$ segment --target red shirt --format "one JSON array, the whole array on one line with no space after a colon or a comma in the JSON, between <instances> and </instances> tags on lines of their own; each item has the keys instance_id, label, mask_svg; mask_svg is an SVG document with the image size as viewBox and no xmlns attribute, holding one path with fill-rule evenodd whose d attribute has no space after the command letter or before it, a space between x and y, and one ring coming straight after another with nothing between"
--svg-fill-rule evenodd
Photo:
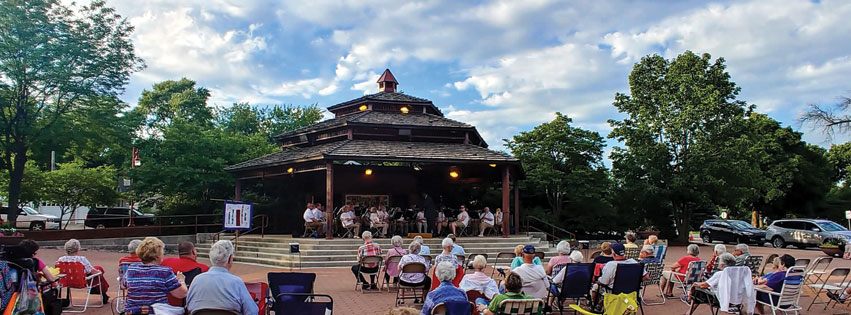
<instances>
[{"instance_id":1,"label":"red shirt","mask_svg":"<svg viewBox=\"0 0 851 315\"><path fill-rule=\"evenodd\" d=\"M687 272L689 263L693 261L698 261L702 260L698 257L688 255L679 259L677 262L680 266L679 270L675 271L678 273L684 274ZM681 280L683 280L681 276L677 277Z\"/></svg>"},{"instance_id":2,"label":"red shirt","mask_svg":"<svg viewBox=\"0 0 851 315\"><path fill-rule=\"evenodd\" d=\"M119 263L119 265L123 263L141 262L141 260L135 253L131 253L130 255L120 258Z\"/></svg>"},{"instance_id":3,"label":"red shirt","mask_svg":"<svg viewBox=\"0 0 851 315\"><path fill-rule=\"evenodd\" d=\"M181 256L177 258L163 258L161 265L163 266L170 267L174 273L181 272L186 272L193 269L197 267L201 268L201 272L206 272L210 269L207 265L201 264L195 260L191 258L185 256Z\"/></svg>"}]
</instances>

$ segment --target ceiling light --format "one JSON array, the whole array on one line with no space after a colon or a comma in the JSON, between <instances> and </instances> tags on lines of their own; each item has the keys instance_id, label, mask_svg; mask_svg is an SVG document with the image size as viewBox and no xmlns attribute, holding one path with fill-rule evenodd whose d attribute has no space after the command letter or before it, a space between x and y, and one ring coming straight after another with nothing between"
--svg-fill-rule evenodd
<instances>
[{"instance_id":1,"label":"ceiling light","mask_svg":"<svg viewBox=\"0 0 851 315\"><path fill-rule=\"evenodd\" d=\"M364 111L367 110L368 106L367 108L367 105L361 105L359 108L360 111Z\"/></svg>"},{"instance_id":2,"label":"ceiling light","mask_svg":"<svg viewBox=\"0 0 851 315\"><path fill-rule=\"evenodd\" d=\"M459 177L459 172L455 171L450 171L449 173L450 177L455 178Z\"/></svg>"},{"instance_id":3,"label":"ceiling light","mask_svg":"<svg viewBox=\"0 0 851 315\"><path fill-rule=\"evenodd\" d=\"M372 175L373 172L372 169L366 169L364 173L366 174L364 175Z\"/></svg>"},{"instance_id":4,"label":"ceiling light","mask_svg":"<svg viewBox=\"0 0 851 315\"><path fill-rule=\"evenodd\" d=\"M409 108L407 107L401 107L400 109L403 114L405 114L409 113Z\"/></svg>"},{"instance_id":5,"label":"ceiling light","mask_svg":"<svg viewBox=\"0 0 851 315\"><path fill-rule=\"evenodd\" d=\"M294 171L295 170L291 167L287 169L287 173L288 173L292 174Z\"/></svg>"}]
</instances>

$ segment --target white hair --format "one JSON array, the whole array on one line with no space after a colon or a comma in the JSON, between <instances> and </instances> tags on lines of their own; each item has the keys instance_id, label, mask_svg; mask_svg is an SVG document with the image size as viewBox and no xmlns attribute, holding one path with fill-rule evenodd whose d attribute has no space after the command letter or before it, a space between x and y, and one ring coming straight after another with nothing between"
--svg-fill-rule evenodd
<instances>
[{"instance_id":1,"label":"white hair","mask_svg":"<svg viewBox=\"0 0 851 315\"><path fill-rule=\"evenodd\" d=\"M454 246L454 241L453 243L452 239L447 237L443 239L441 244L443 248L449 248Z\"/></svg>"},{"instance_id":2,"label":"white hair","mask_svg":"<svg viewBox=\"0 0 851 315\"><path fill-rule=\"evenodd\" d=\"M724 253L719 256L718 257L719 265L724 265L722 266L729 267L736 266L736 260L734 256L732 254L728 253Z\"/></svg>"},{"instance_id":3,"label":"white hair","mask_svg":"<svg viewBox=\"0 0 851 315\"><path fill-rule=\"evenodd\" d=\"M397 235L396 235L391 238L391 243L393 247L401 247L403 244L403 240L401 236Z\"/></svg>"},{"instance_id":4,"label":"white hair","mask_svg":"<svg viewBox=\"0 0 851 315\"><path fill-rule=\"evenodd\" d=\"M557 245L557 252L560 254L569 255L571 252L571 250L569 242L565 241L560 241Z\"/></svg>"},{"instance_id":5,"label":"white hair","mask_svg":"<svg viewBox=\"0 0 851 315\"><path fill-rule=\"evenodd\" d=\"M421 249L421 245L420 243L416 241L411 241L408 247L409 254L419 254Z\"/></svg>"},{"instance_id":6,"label":"white hair","mask_svg":"<svg viewBox=\"0 0 851 315\"><path fill-rule=\"evenodd\" d=\"M718 244L714 246L714 251L716 255L720 254L728 252L727 251L726 246L722 244Z\"/></svg>"},{"instance_id":7,"label":"white hair","mask_svg":"<svg viewBox=\"0 0 851 315\"><path fill-rule=\"evenodd\" d=\"M142 241L137 239L133 239L135 240L130 241L128 245L128 252L133 253L137 252L136 251L136 250L141 243Z\"/></svg>"},{"instance_id":8,"label":"white hair","mask_svg":"<svg viewBox=\"0 0 851 315\"><path fill-rule=\"evenodd\" d=\"M691 244L687 246L687 254L694 256L698 256L700 251L699 248L699 246L695 244Z\"/></svg>"},{"instance_id":9,"label":"white hair","mask_svg":"<svg viewBox=\"0 0 851 315\"><path fill-rule=\"evenodd\" d=\"M70 239L65 243L64 248L67 254L71 255L72 254L79 252L81 248L81 246L80 242L76 239Z\"/></svg>"},{"instance_id":10,"label":"white hair","mask_svg":"<svg viewBox=\"0 0 851 315\"><path fill-rule=\"evenodd\" d=\"M654 253L654 249L652 245L643 245L641 251L652 255Z\"/></svg>"},{"instance_id":11,"label":"white hair","mask_svg":"<svg viewBox=\"0 0 851 315\"><path fill-rule=\"evenodd\" d=\"M487 259L482 255L476 255L472 263L473 268L478 269L484 269L487 265Z\"/></svg>"},{"instance_id":12,"label":"white hair","mask_svg":"<svg viewBox=\"0 0 851 315\"><path fill-rule=\"evenodd\" d=\"M445 261L438 264L435 271L435 274L438 280L442 282L451 281L455 278L456 274L455 265L451 262Z\"/></svg>"},{"instance_id":13,"label":"white hair","mask_svg":"<svg viewBox=\"0 0 851 315\"><path fill-rule=\"evenodd\" d=\"M423 240L422 236L418 235L414 237L413 241L420 243L421 245L424 244L424 240Z\"/></svg>"},{"instance_id":14,"label":"white hair","mask_svg":"<svg viewBox=\"0 0 851 315\"><path fill-rule=\"evenodd\" d=\"M582 253L580 251L576 250L571 253L570 256L569 256L572 261L576 262L580 262L580 263L584 261L584 257Z\"/></svg>"},{"instance_id":15,"label":"white hair","mask_svg":"<svg viewBox=\"0 0 851 315\"><path fill-rule=\"evenodd\" d=\"M371 232L369 231L364 231L361 237L366 240L368 239L372 239L373 236Z\"/></svg>"},{"instance_id":16,"label":"white hair","mask_svg":"<svg viewBox=\"0 0 851 315\"><path fill-rule=\"evenodd\" d=\"M748 253L749 251L749 247L747 244L743 244L743 243L741 244L737 244L735 248L735 249L740 251L744 253Z\"/></svg>"},{"instance_id":17,"label":"white hair","mask_svg":"<svg viewBox=\"0 0 851 315\"><path fill-rule=\"evenodd\" d=\"M226 266L234 253L234 247L230 240L219 240L211 246L209 253L209 257L212 264L216 266Z\"/></svg>"}]
</instances>

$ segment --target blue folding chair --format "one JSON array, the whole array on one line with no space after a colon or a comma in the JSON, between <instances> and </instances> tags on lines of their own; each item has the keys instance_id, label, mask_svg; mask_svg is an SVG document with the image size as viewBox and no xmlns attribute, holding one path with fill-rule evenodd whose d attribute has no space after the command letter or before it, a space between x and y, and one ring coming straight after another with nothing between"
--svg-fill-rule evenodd
<instances>
[{"instance_id":1,"label":"blue folding chair","mask_svg":"<svg viewBox=\"0 0 851 315\"><path fill-rule=\"evenodd\" d=\"M643 315L644 313L641 304L641 295L640 293L644 270L644 266L640 264L618 264L611 290L611 293L615 294L630 293L636 293L638 300L639 309Z\"/></svg>"},{"instance_id":2,"label":"blue folding chair","mask_svg":"<svg viewBox=\"0 0 851 315\"><path fill-rule=\"evenodd\" d=\"M557 304L553 305L558 308L561 314L564 310L564 301L570 299L574 300L577 305L581 299L586 299L590 300L589 293L591 289L593 276L596 264L592 263L574 263L570 264L566 264L564 268L564 278L561 284L560 290L554 301Z\"/></svg>"},{"instance_id":3,"label":"blue folding chair","mask_svg":"<svg viewBox=\"0 0 851 315\"><path fill-rule=\"evenodd\" d=\"M285 314L306 314L304 310L309 310L309 298L302 298L297 294L312 294L314 284L316 277L316 273L295 273L285 272L275 273L269 272L267 276L269 287L275 299L273 309L276 314L284 315Z\"/></svg>"},{"instance_id":4,"label":"blue folding chair","mask_svg":"<svg viewBox=\"0 0 851 315\"><path fill-rule=\"evenodd\" d=\"M286 312L281 314L321 315L333 314L333 299L330 295L324 294L302 293L282 293L275 296L276 305L281 301L287 299L291 299L299 303L291 303L286 305ZM320 299L327 299L327 301L320 301ZM276 315L279 314L276 307Z\"/></svg>"}]
</instances>

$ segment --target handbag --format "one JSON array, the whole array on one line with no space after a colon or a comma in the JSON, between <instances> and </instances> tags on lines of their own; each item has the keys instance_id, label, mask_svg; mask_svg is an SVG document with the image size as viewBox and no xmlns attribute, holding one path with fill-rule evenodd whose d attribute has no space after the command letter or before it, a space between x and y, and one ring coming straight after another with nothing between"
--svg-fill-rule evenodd
<instances>
[{"instance_id":1,"label":"handbag","mask_svg":"<svg viewBox=\"0 0 851 315\"><path fill-rule=\"evenodd\" d=\"M21 275L20 282L20 288L16 306L12 315L22 315L43 314L40 293L38 290L37 282L33 279L29 270L25 270Z\"/></svg>"}]
</instances>

